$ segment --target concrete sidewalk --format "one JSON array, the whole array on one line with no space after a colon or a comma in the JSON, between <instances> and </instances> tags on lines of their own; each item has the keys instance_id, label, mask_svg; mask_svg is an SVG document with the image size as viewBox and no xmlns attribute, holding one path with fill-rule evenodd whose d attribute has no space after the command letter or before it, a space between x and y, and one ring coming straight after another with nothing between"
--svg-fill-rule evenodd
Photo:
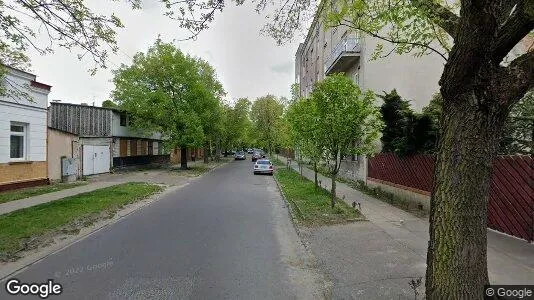
<instances>
[{"instance_id":1,"label":"concrete sidewalk","mask_svg":"<svg viewBox=\"0 0 534 300\"><path fill-rule=\"evenodd\" d=\"M8 202L0 204L0 215L8 213L17 210L57 200L67 197L123 183L132 182L144 182L158 184L163 184L171 186L184 184L193 180L198 177L193 177L183 176L178 173L174 173L168 169L139 169L133 168L129 170L124 170L114 173L106 173L89 176L89 184L81 186L27 198ZM188 162L188 166L192 168L202 166L206 166L201 160L194 162ZM219 166L219 164L214 164L212 161L208 167L213 168Z\"/></svg>"},{"instance_id":2,"label":"concrete sidewalk","mask_svg":"<svg viewBox=\"0 0 534 300\"><path fill-rule=\"evenodd\" d=\"M401 270L404 263L404 271L391 275L402 279L414 277L418 274L424 278L424 271L426 267L426 259L427 245L429 238L429 222L393 206L369 196L338 181L337 186L338 197L345 197L345 201L350 204L354 201L361 203L361 211L372 224L355 224L336 226L332 226L311 230L310 239L312 248L318 257L324 257L323 263L334 264L333 272L337 274L345 274L344 278L339 278L339 284L353 286L359 282L351 281L350 274L363 271L350 268L366 266L365 272L372 273L383 264L394 265L393 269ZM490 230L488 230L488 266L490 282L494 284L534 284L534 244ZM363 257L377 255L368 251L379 251L402 254L403 258L393 258L392 262L378 261L372 261ZM330 179L319 174L318 177L322 182L323 187L330 189ZM307 168L303 168L303 175L313 181L314 172ZM392 270L386 268L382 274L368 280L380 280L379 278ZM356 279L362 281L361 274L353 274ZM297 163L292 161L292 167L298 171ZM343 257L342 253L347 251L351 257ZM379 258L387 261L388 256L384 255ZM349 296L340 291L337 296ZM281 161L286 162L285 158L279 157ZM332 238L339 234L339 239ZM373 243L378 248L371 248ZM388 274L386 279L393 279ZM332 256L332 252L340 254ZM379 242L375 239L385 239ZM320 239L328 239L326 242ZM352 260L358 260L354 264ZM342 247L351 249L340 249Z\"/></svg>"},{"instance_id":3,"label":"concrete sidewalk","mask_svg":"<svg viewBox=\"0 0 534 300\"><path fill-rule=\"evenodd\" d=\"M35 196L27 198L12 201L0 204L0 215L5 214L17 210L57 200L67 197L76 195L82 193L90 192L99 189L104 188L122 183L123 182L90 182L89 184L59 191Z\"/></svg>"}]
</instances>

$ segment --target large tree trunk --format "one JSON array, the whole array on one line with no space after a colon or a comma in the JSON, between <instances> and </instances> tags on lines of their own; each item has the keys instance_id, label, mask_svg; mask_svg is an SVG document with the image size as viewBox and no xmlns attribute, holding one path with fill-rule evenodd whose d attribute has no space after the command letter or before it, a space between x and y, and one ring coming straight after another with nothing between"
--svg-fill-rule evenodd
<instances>
[{"instance_id":1,"label":"large tree trunk","mask_svg":"<svg viewBox=\"0 0 534 300\"><path fill-rule=\"evenodd\" d=\"M204 163L208 164L209 162L210 145L209 141L206 141L204 145L204 150L203 148L204 155L203 159Z\"/></svg>"},{"instance_id":2,"label":"large tree trunk","mask_svg":"<svg viewBox=\"0 0 534 300\"><path fill-rule=\"evenodd\" d=\"M473 91L444 99L439 146L436 160L434 189L431 197L430 220L430 237L427 256L426 291L427 299L483 299L483 286L489 284L487 268L487 208L492 162L497 150L502 129L507 112L487 99L477 99Z\"/></svg>"},{"instance_id":3,"label":"large tree trunk","mask_svg":"<svg viewBox=\"0 0 534 300\"><path fill-rule=\"evenodd\" d=\"M181 155L180 159L181 169L187 170L187 148L186 146L182 146L180 147Z\"/></svg>"}]
</instances>

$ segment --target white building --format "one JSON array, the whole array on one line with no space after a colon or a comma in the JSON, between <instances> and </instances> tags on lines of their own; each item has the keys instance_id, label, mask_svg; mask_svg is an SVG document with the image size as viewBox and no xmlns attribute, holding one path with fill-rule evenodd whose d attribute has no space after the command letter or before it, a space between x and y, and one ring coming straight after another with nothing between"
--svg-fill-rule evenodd
<instances>
[{"instance_id":1,"label":"white building","mask_svg":"<svg viewBox=\"0 0 534 300\"><path fill-rule=\"evenodd\" d=\"M399 95L407 100L411 100L412 107L418 112L430 102L433 94L439 91L438 82L442 73L445 61L438 54L432 54L415 59L411 54L400 55L393 53L384 58L372 60L372 55L378 42L376 38L360 34L345 26L326 28L319 13L316 14L304 42L299 45L295 58L295 81L299 84L301 96L309 96L316 82L322 80L327 75L334 73L344 73L364 90L371 90L378 94L396 89ZM340 171L340 175L353 179L366 180L366 157L351 157L343 161ZM387 45L383 52L388 53ZM379 97L376 105L380 105Z\"/></svg>"},{"instance_id":2,"label":"white building","mask_svg":"<svg viewBox=\"0 0 534 300\"><path fill-rule=\"evenodd\" d=\"M55 163L49 167L51 179L59 179L59 162L58 156L62 148L58 145L72 144L71 149L61 155L77 159L78 163L78 176L89 175L109 172L111 167L121 167L131 165L165 162L169 162L169 154L162 154L162 138L160 133L139 131L130 126L129 117L126 112L116 109L91 106L79 104L52 102L49 108L49 129L54 131L54 135L50 135L49 149L54 149L55 157L48 158Z\"/></svg>"},{"instance_id":3,"label":"white building","mask_svg":"<svg viewBox=\"0 0 534 300\"><path fill-rule=\"evenodd\" d=\"M47 109L48 96L51 86L36 81L36 75L6 66L0 66L6 70L6 74L2 79L2 86L5 94L0 96L0 191L15 188L42 184L47 182Z\"/></svg>"}]
</instances>

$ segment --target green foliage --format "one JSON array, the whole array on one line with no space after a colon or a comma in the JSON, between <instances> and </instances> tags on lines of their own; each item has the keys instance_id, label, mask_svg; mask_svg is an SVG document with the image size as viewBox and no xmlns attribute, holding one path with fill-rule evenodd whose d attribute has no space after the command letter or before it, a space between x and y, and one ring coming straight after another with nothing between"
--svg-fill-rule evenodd
<instances>
[{"instance_id":1,"label":"green foliage","mask_svg":"<svg viewBox=\"0 0 534 300\"><path fill-rule=\"evenodd\" d=\"M389 93L384 93L384 95L378 96L383 99L383 104L380 109L385 126L383 130L381 139L383 152L392 152L399 153L404 151L407 143L406 136L413 114L409 102L401 98L398 94L396 90L393 90Z\"/></svg>"},{"instance_id":2,"label":"green foliage","mask_svg":"<svg viewBox=\"0 0 534 300\"><path fill-rule=\"evenodd\" d=\"M440 99L439 94L434 97L429 106L425 107L422 114L417 113L412 110L408 101L401 98L395 89L390 92L380 96L384 102L380 109L385 125L381 139L382 143L382 152L393 152L402 157L417 153L433 153L436 148L437 139L439 128L438 124L441 111Z\"/></svg>"},{"instance_id":3,"label":"green foliage","mask_svg":"<svg viewBox=\"0 0 534 300\"><path fill-rule=\"evenodd\" d=\"M320 129L316 121L318 116L315 102L310 99L303 98L293 102L288 109L287 114L291 127L294 144L299 151L301 155L309 159L314 163L318 163L321 159L323 155L323 145L320 139L319 134Z\"/></svg>"},{"instance_id":4,"label":"green foliage","mask_svg":"<svg viewBox=\"0 0 534 300\"><path fill-rule=\"evenodd\" d=\"M316 138L323 146L324 155L327 162L334 162L330 169L332 174L336 174L339 170L339 162L341 154L365 155L375 153L375 148L374 144L377 139L383 124L379 109L375 105L375 96L371 91L363 92L348 77L341 74L335 74L326 77L323 81L317 83L311 95L316 111L316 125L318 129Z\"/></svg>"},{"instance_id":5,"label":"green foliage","mask_svg":"<svg viewBox=\"0 0 534 300\"><path fill-rule=\"evenodd\" d=\"M200 147L212 135L216 134L217 123L220 119L220 98L224 92L221 85L217 80L213 68L204 61L183 54L180 50L170 43L164 43L158 40L146 53L136 53L131 66L123 66L114 72L115 89L112 94L115 101L133 116L133 126L139 128L144 128L161 132L168 139L167 143L173 147Z\"/></svg>"},{"instance_id":6,"label":"green foliage","mask_svg":"<svg viewBox=\"0 0 534 300\"><path fill-rule=\"evenodd\" d=\"M345 223L351 221L363 219L359 211L350 207L343 200L338 200L338 204L335 208L331 208L329 203L330 195L326 190L322 189L318 190L312 182L301 176L293 170L289 170L284 168L280 168L275 172L275 176L280 184L286 198L291 205L294 216L298 221L308 226L317 226L331 224L336 224Z\"/></svg>"},{"instance_id":7,"label":"green foliage","mask_svg":"<svg viewBox=\"0 0 534 300\"><path fill-rule=\"evenodd\" d=\"M382 136L383 152L394 152L400 156L404 156L417 153L434 153L437 149L437 145L440 127L440 121L443 100L439 93L435 94L428 105L422 109L422 114L415 113L410 108L408 102L404 100L394 90L382 96L384 103L381 109L386 126ZM505 125L499 147L499 155L529 154L532 148L532 134L534 126L534 92L530 91L512 108Z\"/></svg>"},{"instance_id":8,"label":"green foliage","mask_svg":"<svg viewBox=\"0 0 534 300\"><path fill-rule=\"evenodd\" d=\"M250 116L254 127L254 132L256 136L256 145L263 148L267 148L270 154L274 149L281 144L282 136L282 132L278 131L285 125L281 124L283 121L282 116L283 118L284 105L274 95L269 95L256 99L252 105Z\"/></svg>"},{"instance_id":9,"label":"green foliage","mask_svg":"<svg viewBox=\"0 0 534 300\"><path fill-rule=\"evenodd\" d=\"M500 143L499 152L501 154L532 154L534 150L534 91L531 90L515 105L512 108L503 131L503 136Z\"/></svg>"},{"instance_id":10,"label":"green foliage","mask_svg":"<svg viewBox=\"0 0 534 300\"><path fill-rule=\"evenodd\" d=\"M225 105L223 108L223 131L221 137L223 150L228 150L240 147L247 147L253 144L251 140L252 124L249 118L251 103L247 98L242 98L237 100L234 106Z\"/></svg>"},{"instance_id":11,"label":"green foliage","mask_svg":"<svg viewBox=\"0 0 534 300\"><path fill-rule=\"evenodd\" d=\"M104 102L103 100L102 107L105 108L116 108L119 106L116 103L111 100L105 100Z\"/></svg>"}]
</instances>

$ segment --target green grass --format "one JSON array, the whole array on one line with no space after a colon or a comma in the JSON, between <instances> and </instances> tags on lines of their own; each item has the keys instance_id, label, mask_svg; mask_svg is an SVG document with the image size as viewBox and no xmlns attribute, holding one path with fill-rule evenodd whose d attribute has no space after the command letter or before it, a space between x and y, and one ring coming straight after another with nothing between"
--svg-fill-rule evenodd
<instances>
[{"instance_id":1,"label":"green grass","mask_svg":"<svg viewBox=\"0 0 534 300\"><path fill-rule=\"evenodd\" d=\"M280 184L287 199L292 205L294 216L298 220L307 226L314 226L335 224L364 219L359 211L349 206L339 198L333 210L330 203L331 199L330 193L321 188L317 189L312 181L307 180L294 171L285 169L280 169L275 172L275 176Z\"/></svg>"},{"instance_id":2,"label":"green grass","mask_svg":"<svg viewBox=\"0 0 534 300\"><path fill-rule=\"evenodd\" d=\"M428 212L425 211L418 207L417 204L406 200L392 193L385 191L379 187L371 187L365 184L365 182L360 180L356 181L343 178L344 177L337 177L337 181L345 184L349 186L354 189L358 190L374 198L392 205L405 211L413 214L418 217L424 218L424 217L428 216ZM329 177L327 169L323 164L318 167L318 172L324 176ZM312 169L313 167L308 165L308 168Z\"/></svg>"},{"instance_id":3,"label":"green grass","mask_svg":"<svg viewBox=\"0 0 534 300\"><path fill-rule=\"evenodd\" d=\"M271 158L270 157L270 161L271 161L273 165L278 166L284 166L287 165L275 156Z\"/></svg>"},{"instance_id":4,"label":"green grass","mask_svg":"<svg viewBox=\"0 0 534 300\"><path fill-rule=\"evenodd\" d=\"M74 183L59 183L42 186L26 188L15 190L3 192L0 193L0 203L4 203L12 201L26 198L30 197L58 191L72 188L80 186L87 184L86 182L76 182Z\"/></svg>"},{"instance_id":5,"label":"green grass","mask_svg":"<svg viewBox=\"0 0 534 300\"><path fill-rule=\"evenodd\" d=\"M16 253L20 251L35 248L43 244L52 236L60 232L76 232L83 227L87 226L99 219L112 217L118 209L125 205L147 197L162 190L161 186L143 183L126 183L73 196L19 210L0 216L0 261L12 260L17 258Z\"/></svg>"}]
</instances>

